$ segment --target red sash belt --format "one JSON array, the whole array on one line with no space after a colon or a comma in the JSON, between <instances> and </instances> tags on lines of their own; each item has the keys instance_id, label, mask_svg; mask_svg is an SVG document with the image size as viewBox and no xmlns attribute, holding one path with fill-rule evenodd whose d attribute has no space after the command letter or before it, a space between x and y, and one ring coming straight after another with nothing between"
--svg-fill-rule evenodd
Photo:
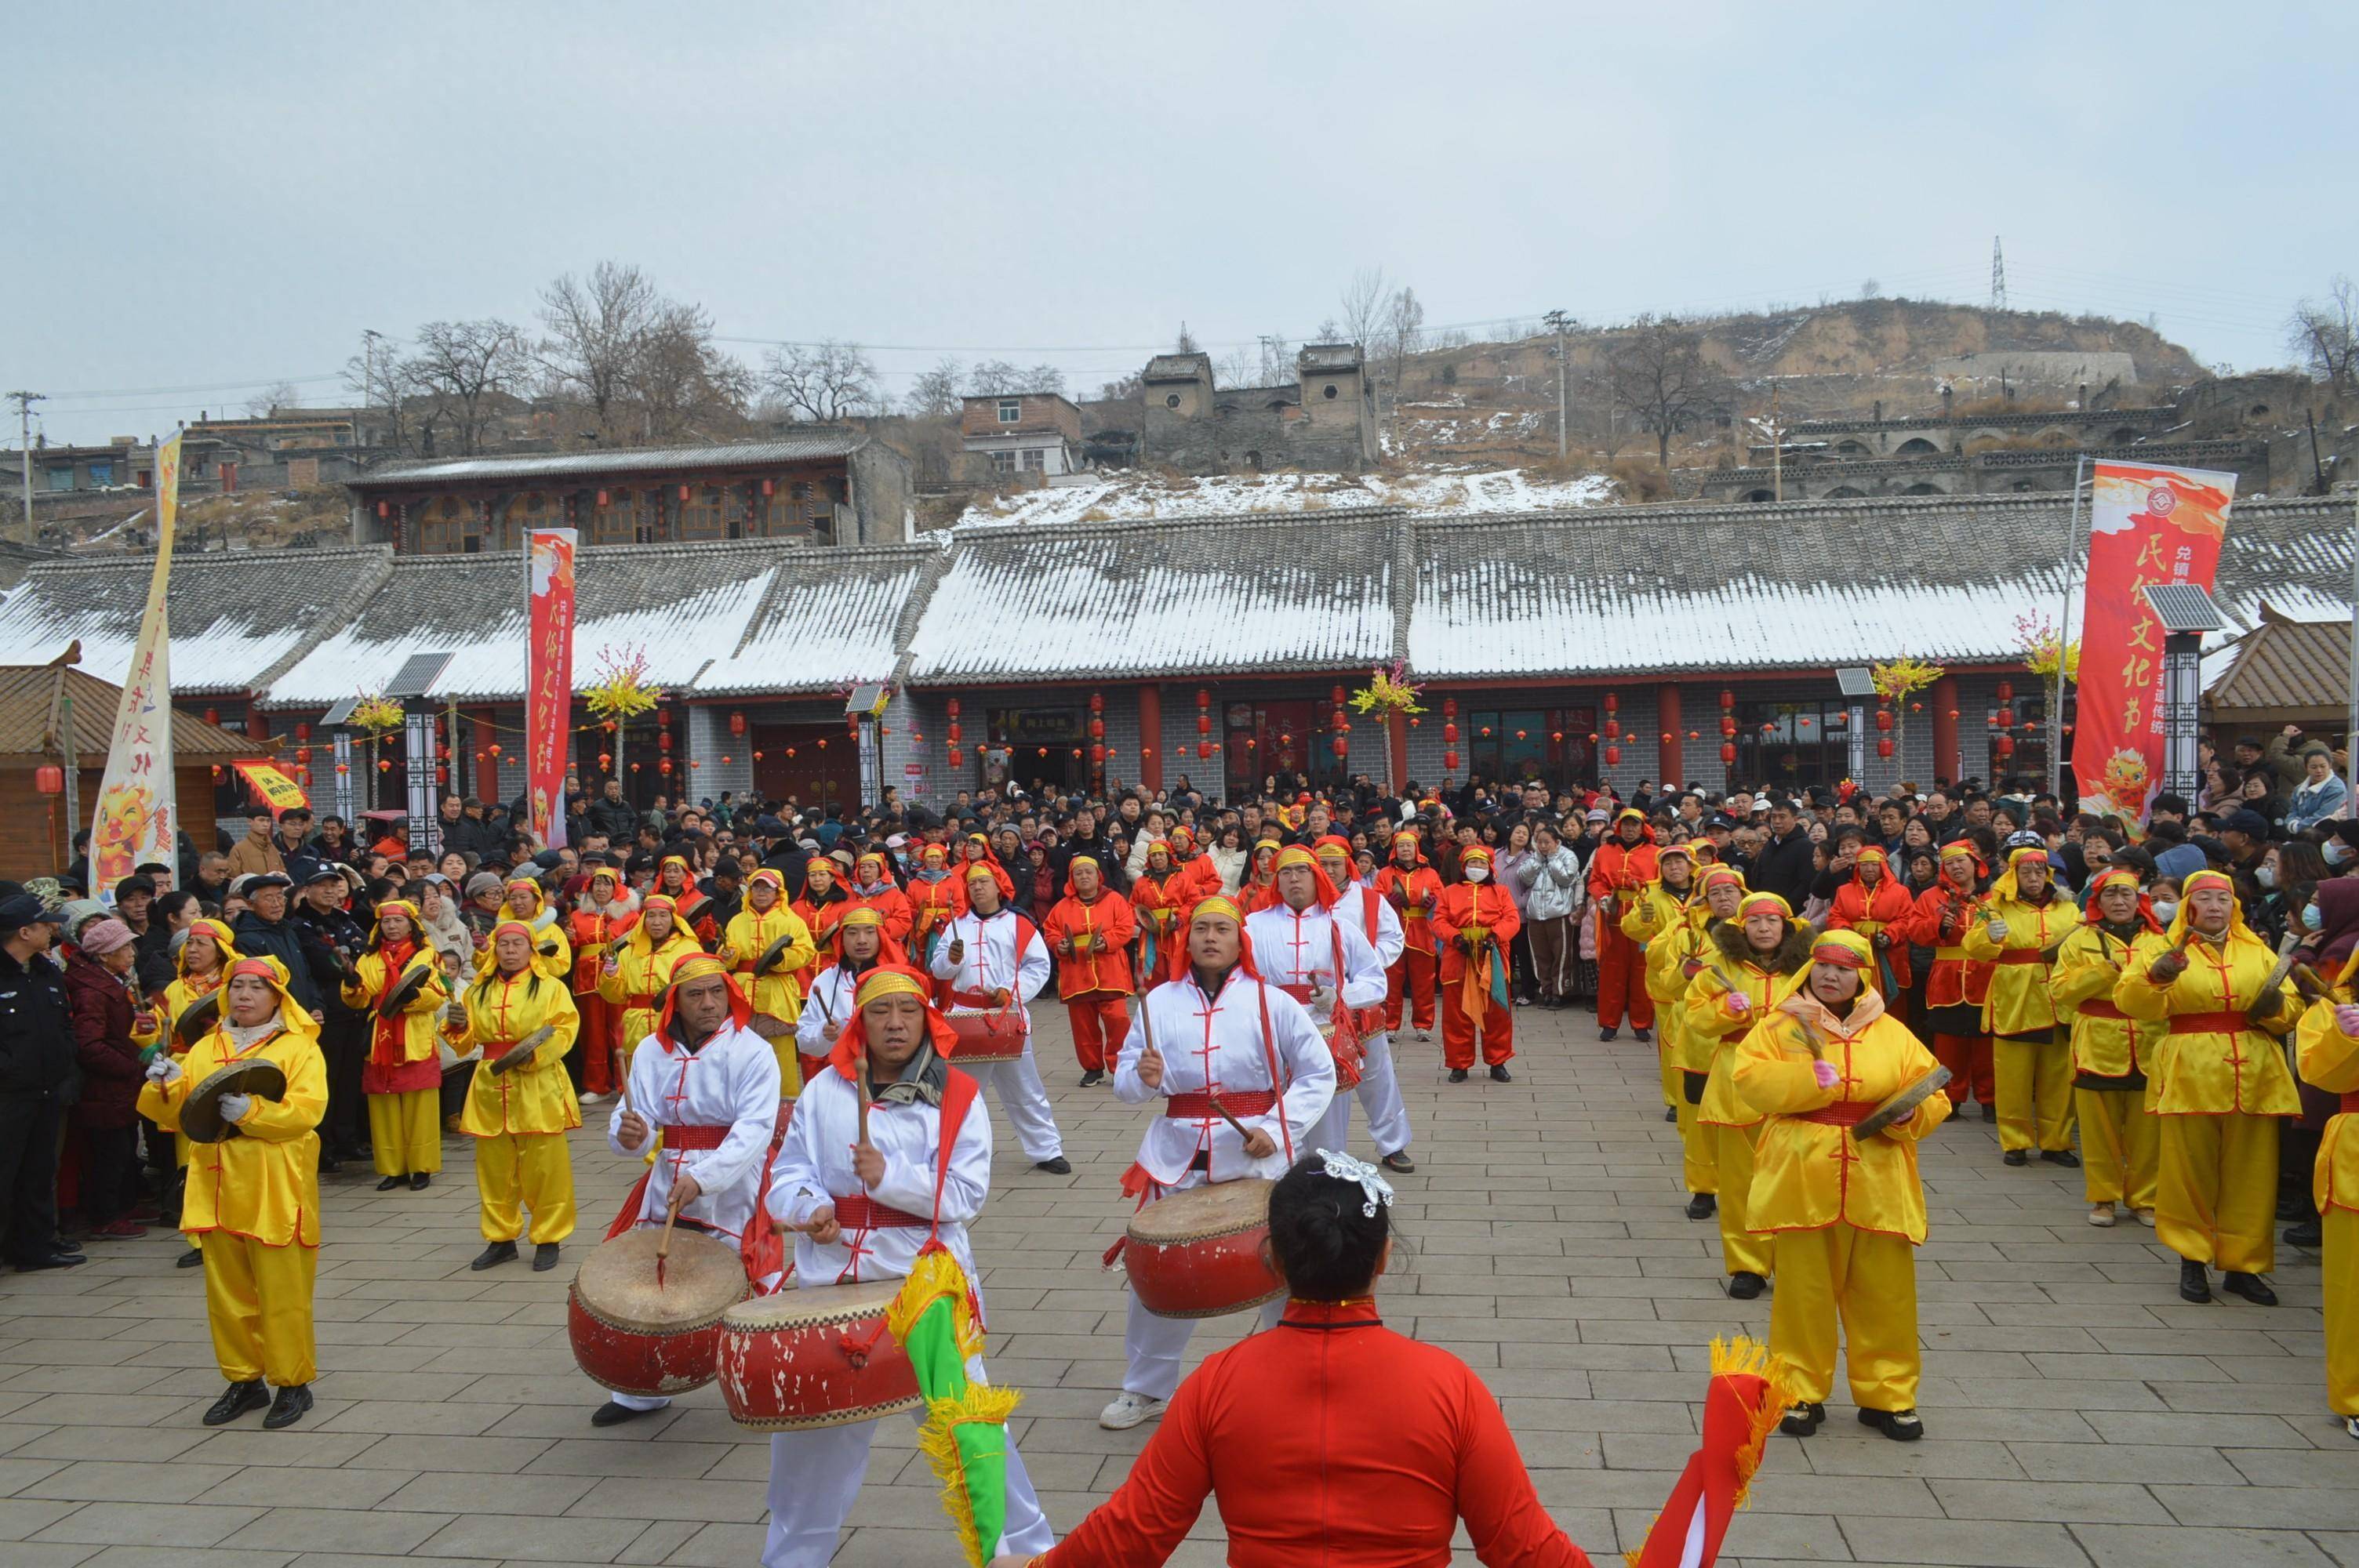
<instances>
[{"instance_id":1,"label":"red sash belt","mask_svg":"<svg viewBox=\"0 0 2359 1568\"><path fill-rule=\"evenodd\" d=\"M624 1002L625 1008L647 1011L652 1011L656 998L653 992L644 993L626 993Z\"/></svg>"},{"instance_id":2,"label":"red sash belt","mask_svg":"<svg viewBox=\"0 0 2359 1568\"><path fill-rule=\"evenodd\" d=\"M2098 999L2092 999L2077 1004L2080 1016L2127 1022L2126 1017L2113 1001Z\"/></svg>"},{"instance_id":3,"label":"red sash belt","mask_svg":"<svg viewBox=\"0 0 2359 1568\"><path fill-rule=\"evenodd\" d=\"M2344 1114L2359 1115L2359 1091L2349 1091L2342 1094L2340 1098L2340 1113Z\"/></svg>"},{"instance_id":4,"label":"red sash belt","mask_svg":"<svg viewBox=\"0 0 2359 1568\"><path fill-rule=\"evenodd\" d=\"M1013 1000L1011 987L1011 1000L1004 1008L987 993L953 989L950 994L950 1002L958 1007L998 1011L1003 1010L1012 1018L1016 1016L1016 1009Z\"/></svg>"},{"instance_id":5,"label":"red sash belt","mask_svg":"<svg viewBox=\"0 0 2359 1568\"><path fill-rule=\"evenodd\" d=\"M731 1124L661 1124L659 1128L666 1150L691 1152L712 1151L720 1147L734 1129Z\"/></svg>"},{"instance_id":6,"label":"red sash belt","mask_svg":"<svg viewBox=\"0 0 2359 1568\"><path fill-rule=\"evenodd\" d=\"M1792 1119L1818 1125L1845 1128L1856 1126L1877 1108L1877 1102L1859 1101L1838 1101L1819 1108L1796 1114Z\"/></svg>"},{"instance_id":7,"label":"red sash belt","mask_svg":"<svg viewBox=\"0 0 2359 1568\"><path fill-rule=\"evenodd\" d=\"M2169 1033L2172 1034L2232 1033L2242 1032L2257 1032L2242 1012L2214 1012L2175 1015L2169 1019Z\"/></svg>"},{"instance_id":8,"label":"red sash belt","mask_svg":"<svg viewBox=\"0 0 2359 1568\"><path fill-rule=\"evenodd\" d=\"M1995 965L2025 965L2044 964L2046 960L2038 949L2005 949L1991 962Z\"/></svg>"},{"instance_id":9,"label":"red sash belt","mask_svg":"<svg viewBox=\"0 0 2359 1568\"><path fill-rule=\"evenodd\" d=\"M1187 1092L1168 1097L1164 1116L1175 1119L1214 1119L1220 1114L1212 1105L1212 1095L1209 1092ZM1222 1103L1232 1114L1239 1117L1266 1114L1277 1106L1277 1097L1270 1091L1232 1091L1221 1095Z\"/></svg>"},{"instance_id":10,"label":"red sash belt","mask_svg":"<svg viewBox=\"0 0 2359 1568\"><path fill-rule=\"evenodd\" d=\"M925 1228L930 1224L928 1219L876 1202L862 1195L832 1197L838 1225L846 1230L893 1228Z\"/></svg>"}]
</instances>

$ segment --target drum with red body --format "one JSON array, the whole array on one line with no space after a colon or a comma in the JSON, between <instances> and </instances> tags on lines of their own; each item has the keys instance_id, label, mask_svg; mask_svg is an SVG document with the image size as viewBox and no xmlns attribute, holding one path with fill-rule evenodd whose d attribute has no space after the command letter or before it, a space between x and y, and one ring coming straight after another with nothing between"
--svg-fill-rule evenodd
<instances>
[{"instance_id":1,"label":"drum with red body","mask_svg":"<svg viewBox=\"0 0 2359 1568\"><path fill-rule=\"evenodd\" d=\"M624 1232L596 1248L579 1271L569 1295L568 1335L579 1366L592 1380L614 1391L649 1397L682 1393L713 1381L723 1313L745 1297L750 1288L738 1253L726 1244L688 1229L674 1230L660 1287L656 1275L656 1253L662 1227L642 1227Z\"/></svg>"},{"instance_id":2,"label":"drum with red body","mask_svg":"<svg viewBox=\"0 0 2359 1568\"><path fill-rule=\"evenodd\" d=\"M1122 1255L1132 1290L1144 1308L1158 1316L1193 1319L1223 1315L1256 1307L1285 1293L1285 1285L1263 1258L1272 1181L1246 1178L1171 1193L1140 1209L1130 1221Z\"/></svg>"},{"instance_id":3,"label":"drum with red body","mask_svg":"<svg viewBox=\"0 0 2359 1568\"><path fill-rule=\"evenodd\" d=\"M890 1280L779 1292L734 1305L723 1316L717 1358L719 1379L725 1404L738 1425L765 1433L855 1423L918 1407L923 1402L913 1365L886 1325L886 1314L904 1282Z\"/></svg>"},{"instance_id":4,"label":"drum with red body","mask_svg":"<svg viewBox=\"0 0 2359 1568\"><path fill-rule=\"evenodd\" d=\"M962 1066L1017 1060L1023 1055L1027 1036L1027 1021L1023 1013L1012 1008L971 1009L953 1006L944 1012L958 1039L952 1060Z\"/></svg>"},{"instance_id":5,"label":"drum with red body","mask_svg":"<svg viewBox=\"0 0 2359 1568\"><path fill-rule=\"evenodd\" d=\"M1310 1013L1331 1052L1336 1073L1336 1091L1340 1093L1354 1089L1362 1079L1364 1053L1360 1046L1357 1016L1353 1010L1338 1005L1333 989L1329 989L1330 1004L1324 1012L1311 1005L1310 984L1283 984L1279 988L1302 1003Z\"/></svg>"}]
</instances>

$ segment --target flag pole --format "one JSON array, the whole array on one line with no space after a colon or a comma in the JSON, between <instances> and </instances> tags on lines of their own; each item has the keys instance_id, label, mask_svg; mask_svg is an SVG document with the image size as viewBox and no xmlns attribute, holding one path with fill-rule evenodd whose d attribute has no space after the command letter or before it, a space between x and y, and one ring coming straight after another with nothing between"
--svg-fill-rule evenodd
<instances>
[{"instance_id":1,"label":"flag pole","mask_svg":"<svg viewBox=\"0 0 2359 1568\"><path fill-rule=\"evenodd\" d=\"M2058 665L2049 716L2049 789L2060 802L2063 792L2062 725L2074 579L2075 576L2075 551L2079 545L2082 499L2088 474L2089 458L2084 451L2078 458L2062 563L2062 604L2057 630Z\"/></svg>"}]
</instances>

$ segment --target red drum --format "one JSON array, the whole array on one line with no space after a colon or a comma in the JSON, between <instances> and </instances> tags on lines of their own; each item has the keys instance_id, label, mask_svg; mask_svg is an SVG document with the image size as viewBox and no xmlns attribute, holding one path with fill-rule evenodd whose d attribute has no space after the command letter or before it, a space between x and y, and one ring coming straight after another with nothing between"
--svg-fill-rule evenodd
<instances>
[{"instance_id":1,"label":"red drum","mask_svg":"<svg viewBox=\"0 0 2359 1568\"><path fill-rule=\"evenodd\" d=\"M900 1292L900 1280L785 1290L730 1307L723 1318L717 1360L722 1394L734 1422L749 1430L767 1432L800 1430L865 1422L922 1405L914 1368L886 1325L886 1312Z\"/></svg>"},{"instance_id":2,"label":"red drum","mask_svg":"<svg viewBox=\"0 0 2359 1568\"><path fill-rule=\"evenodd\" d=\"M1028 1029L1025 1015L1014 1009L968 1009L952 1007L945 1013L959 1041L951 1057L957 1065L984 1065L1019 1059L1025 1051Z\"/></svg>"},{"instance_id":3,"label":"red drum","mask_svg":"<svg viewBox=\"0 0 2359 1568\"><path fill-rule=\"evenodd\" d=\"M568 1331L577 1363L592 1380L614 1391L649 1397L682 1393L713 1381L723 1314L750 1290L738 1252L721 1241L690 1230L674 1229L661 1289L657 1284L655 1258L662 1229L642 1226L600 1244L580 1268L569 1295Z\"/></svg>"},{"instance_id":4,"label":"red drum","mask_svg":"<svg viewBox=\"0 0 2359 1568\"><path fill-rule=\"evenodd\" d=\"M1311 1007L1310 984L1290 984L1278 987L1310 1010L1322 1038L1329 1047L1336 1073L1338 1094L1355 1088L1361 1080L1364 1054L1359 1044L1356 1016L1352 1010L1336 1006L1332 997L1326 1012Z\"/></svg>"},{"instance_id":5,"label":"red drum","mask_svg":"<svg viewBox=\"0 0 2359 1568\"><path fill-rule=\"evenodd\" d=\"M1143 1307L1158 1316L1191 1319L1223 1315L1256 1307L1285 1293L1285 1285L1262 1257L1273 1181L1247 1178L1171 1193L1140 1209L1130 1221L1123 1258L1132 1289Z\"/></svg>"}]
</instances>

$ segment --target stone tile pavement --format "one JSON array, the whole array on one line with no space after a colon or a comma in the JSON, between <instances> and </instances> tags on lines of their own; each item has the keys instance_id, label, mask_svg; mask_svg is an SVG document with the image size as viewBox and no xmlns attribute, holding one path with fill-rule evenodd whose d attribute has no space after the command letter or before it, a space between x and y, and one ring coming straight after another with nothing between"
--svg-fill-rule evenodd
<instances>
[{"instance_id":1,"label":"stone tile pavement","mask_svg":"<svg viewBox=\"0 0 2359 1568\"><path fill-rule=\"evenodd\" d=\"M658 1418L601 1433L587 1424L599 1393L573 1369L563 1326L566 1283L634 1174L603 1148L603 1118L575 1142L583 1228L557 1272L467 1271L479 1242L464 1141L445 1145L451 1170L427 1194L380 1194L358 1173L329 1183L319 1283L319 1408L292 1432L201 1428L197 1417L217 1390L196 1272L174 1271L175 1238L103 1246L81 1271L0 1277L0 1561L8 1568L389 1567L390 1562L747 1565L759 1553L767 1445L735 1432L709 1388ZM2173 1261L2142 1227L2088 1227L2075 1173L2001 1167L1992 1130L1974 1120L1937 1133L1926 1158L1932 1234L1919 1256L1928 1439L1897 1446L1855 1425L1843 1409L1807 1444L1777 1437L1726 1560L2093 1568L2217 1562L2359 1568L2359 1451L2324 1412L2316 1258L2281 1254L2278 1310L2179 1303ZM1598 1042L1588 1013L1523 1011L1516 1083L1446 1085L1434 1044L1401 1045L1422 1169L1398 1184L1413 1255L1379 1294L1388 1323L1467 1357L1497 1389L1546 1504L1599 1561L1638 1541L1692 1445L1710 1337L1740 1327L1766 1336L1769 1304L1724 1298L1712 1227L1680 1216L1676 1136L1659 1119L1651 1048ZM1016 1427L1052 1519L1068 1526L1116 1484L1148 1433L1103 1433L1093 1418L1121 1378L1122 1292L1096 1262L1125 1216L1114 1182L1133 1152L1139 1113L1077 1087L1060 1016L1043 1015L1041 1048L1076 1173L1055 1179L1027 1170L1005 1135L991 1207L979 1233L996 1377L1027 1390ZM956 1556L907 1423L886 1422L840 1564L951 1564ZM1208 1514L1175 1563L1220 1563L1218 1521ZM1234 1319L1198 1336L1200 1350L1234 1337Z\"/></svg>"}]
</instances>

